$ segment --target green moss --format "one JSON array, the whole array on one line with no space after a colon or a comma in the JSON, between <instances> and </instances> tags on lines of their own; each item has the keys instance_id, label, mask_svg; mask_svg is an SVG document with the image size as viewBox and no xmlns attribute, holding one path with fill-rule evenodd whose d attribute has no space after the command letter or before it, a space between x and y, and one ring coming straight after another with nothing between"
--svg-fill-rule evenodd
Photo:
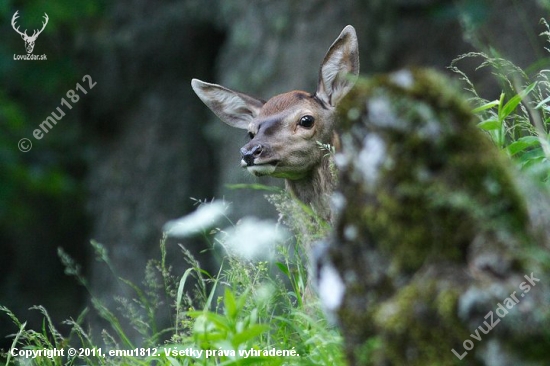
<instances>
[{"instance_id":1,"label":"green moss","mask_svg":"<svg viewBox=\"0 0 550 366\"><path fill-rule=\"evenodd\" d=\"M450 288L438 289L439 284L436 279L429 281L424 280L416 281L401 289L394 297L378 306L374 315L374 322L379 332L385 336L379 351L384 353L393 364L400 365L453 365L458 363L451 350L468 338L468 332L457 318L457 304L460 293L458 288ZM419 353L407 355L406 349L415 349Z\"/></svg>"},{"instance_id":2,"label":"green moss","mask_svg":"<svg viewBox=\"0 0 550 366\"><path fill-rule=\"evenodd\" d=\"M383 164L378 168L378 180L363 193L370 198L363 211L364 221L379 241L380 248L392 254L395 266L407 270L417 269L428 259L462 260L464 250L478 231L527 231L527 210L518 192L508 164L504 157L476 127L469 107L446 79L429 70L414 70L408 76L412 78L410 84L398 80L396 74L385 75L361 82L342 103L339 114L344 132L343 139L355 145L356 153L362 149L361 133L374 134L385 142L386 150ZM373 101L389 106L385 116L378 120L371 117ZM364 122L363 130L357 133L359 120ZM359 161L353 169L359 170Z\"/></svg>"},{"instance_id":3,"label":"green moss","mask_svg":"<svg viewBox=\"0 0 550 366\"><path fill-rule=\"evenodd\" d=\"M480 351L487 350L487 344L474 348L462 362L450 350L463 352L463 341L470 338L470 331L465 327L480 314L468 314L468 320L459 321L457 308L460 296L473 287L485 290L491 281L493 269L506 271L504 280L495 281L503 288L516 285L511 277L533 272L536 237L528 213L526 195L532 194L519 185L516 173L509 160L476 125L468 105L448 80L430 71L416 70L360 81L339 107L342 147L346 159L341 159L339 192L347 199L337 221L333 262L345 276L346 298L338 315L349 346L348 353L353 364L438 365L470 364L479 362ZM502 341L499 332L515 329L509 324L487 337ZM487 264L487 256L503 261L502 266ZM541 355L545 353L534 344L528 351ZM523 343L515 337L509 347ZM372 347L372 338L377 340L376 347ZM545 314L534 318L547 319Z\"/></svg>"}]
</instances>

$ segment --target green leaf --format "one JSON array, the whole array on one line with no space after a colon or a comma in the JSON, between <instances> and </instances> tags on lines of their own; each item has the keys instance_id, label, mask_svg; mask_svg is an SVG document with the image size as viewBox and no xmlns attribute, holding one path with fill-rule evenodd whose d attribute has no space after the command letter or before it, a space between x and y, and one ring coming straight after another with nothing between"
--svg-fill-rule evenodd
<instances>
[{"instance_id":1,"label":"green leaf","mask_svg":"<svg viewBox=\"0 0 550 366\"><path fill-rule=\"evenodd\" d=\"M510 144L507 148L508 151L510 155L514 155L528 148L536 145L540 143L538 137L534 136L525 136Z\"/></svg>"},{"instance_id":2,"label":"green leaf","mask_svg":"<svg viewBox=\"0 0 550 366\"><path fill-rule=\"evenodd\" d=\"M108 322L118 335L126 346L130 349L135 348L133 344L125 333L120 323L118 318L105 306L96 298L92 298L92 303L94 307L102 318Z\"/></svg>"},{"instance_id":3,"label":"green leaf","mask_svg":"<svg viewBox=\"0 0 550 366\"><path fill-rule=\"evenodd\" d=\"M502 125L500 121L499 120L489 119L491 120L486 120L479 123L477 126L482 129L487 131L496 130L500 129Z\"/></svg>"},{"instance_id":4,"label":"green leaf","mask_svg":"<svg viewBox=\"0 0 550 366\"><path fill-rule=\"evenodd\" d=\"M522 100L526 96L536 87L537 82L534 82L526 88L516 95L509 100L499 112L499 120L503 120L513 112Z\"/></svg>"},{"instance_id":5,"label":"green leaf","mask_svg":"<svg viewBox=\"0 0 550 366\"><path fill-rule=\"evenodd\" d=\"M537 147L532 150L528 151L521 155L520 160L522 164L523 168L526 168L540 163L546 159L546 157L542 147Z\"/></svg>"},{"instance_id":6,"label":"green leaf","mask_svg":"<svg viewBox=\"0 0 550 366\"><path fill-rule=\"evenodd\" d=\"M238 309L237 308L236 300L233 294L230 289L226 288L225 290L224 303L225 307L225 311L227 315L230 319L235 319L237 316Z\"/></svg>"},{"instance_id":7,"label":"green leaf","mask_svg":"<svg viewBox=\"0 0 550 366\"><path fill-rule=\"evenodd\" d=\"M270 192L280 192L283 190L279 187L277 187L259 184L254 183L252 184L246 184L242 183L240 184L226 184L225 187L232 190L243 189L262 190Z\"/></svg>"},{"instance_id":8,"label":"green leaf","mask_svg":"<svg viewBox=\"0 0 550 366\"><path fill-rule=\"evenodd\" d=\"M533 91L536 86L537 86L538 82L536 81L535 81L522 91L521 90L520 94L522 97L523 98L528 95L531 91Z\"/></svg>"},{"instance_id":9,"label":"green leaf","mask_svg":"<svg viewBox=\"0 0 550 366\"><path fill-rule=\"evenodd\" d=\"M250 290L251 289L247 288L242 295L238 298L237 303L237 308L239 312L244 308L246 301Z\"/></svg>"},{"instance_id":10,"label":"green leaf","mask_svg":"<svg viewBox=\"0 0 550 366\"><path fill-rule=\"evenodd\" d=\"M19 328L20 328L14 339L13 343L12 341L11 349L15 348L18 343L19 339L24 333L25 328L26 326L26 322L25 322L22 324L19 323ZM6 360L6 365L8 365L10 364L11 352L8 352L7 361ZM1 310L5 311L4 309L8 310L6 309L8 308L4 308Z\"/></svg>"},{"instance_id":11,"label":"green leaf","mask_svg":"<svg viewBox=\"0 0 550 366\"><path fill-rule=\"evenodd\" d=\"M194 268L190 268L186 270L184 274L180 280L177 292L176 303L176 319L179 319L179 314L181 309L181 305L183 297L183 292L185 285L187 279L191 272ZM178 321L176 324L176 332L177 334L178 326Z\"/></svg>"},{"instance_id":12,"label":"green leaf","mask_svg":"<svg viewBox=\"0 0 550 366\"><path fill-rule=\"evenodd\" d=\"M285 264L280 262L276 262L276 266L288 277L290 277L290 272L288 268Z\"/></svg>"},{"instance_id":13,"label":"green leaf","mask_svg":"<svg viewBox=\"0 0 550 366\"><path fill-rule=\"evenodd\" d=\"M473 113L478 113L485 110L490 109L500 104L500 102L499 100L495 100L490 102L489 102L478 107L472 110Z\"/></svg>"},{"instance_id":14,"label":"green leaf","mask_svg":"<svg viewBox=\"0 0 550 366\"><path fill-rule=\"evenodd\" d=\"M540 156L540 157L530 159L525 161L522 166L522 169L531 169L535 171L539 170L538 167L542 166L545 161L545 157L544 156Z\"/></svg>"},{"instance_id":15,"label":"green leaf","mask_svg":"<svg viewBox=\"0 0 550 366\"><path fill-rule=\"evenodd\" d=\"M230 331L231 329L228 319L218 314L211 312L205 312L207 313L203 313L203 314L207 320L214 324L219 329L226 331Z\"/></svg>"},{"instance_id":16,"label":"green leaf","mask_svg":"<svg viewBox=\"0 0 550 366\"><path fill-rule=\"evenodd\" d=\"M252 326L241 332L235 335L233 339L233 343L234 347L238 347L238 346L247 342L253 339L262 334L266 333L271 328L267 325L262 325L258 324Z\"/></svg>"},{"instance_id":17,"label":"green leaf","mask_svg":"<svg viewBox=\"0 0 550 366\"><path fill-rule=\"evenodd\" d=\"M520 95L516 95L510 99L499 112L499 120L503 120L507 117L514 111L521 101L522 99Z\"/></svg>"}]
</instances>

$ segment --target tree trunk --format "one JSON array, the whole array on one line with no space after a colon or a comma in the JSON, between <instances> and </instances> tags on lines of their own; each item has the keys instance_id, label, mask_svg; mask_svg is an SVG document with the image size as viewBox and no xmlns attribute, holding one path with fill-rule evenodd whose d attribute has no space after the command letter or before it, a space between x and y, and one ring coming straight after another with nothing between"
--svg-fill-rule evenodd
<instances>
[{"instance_id":1,"label":"tree trunk","mask_svg":"<svg viewBox=\"0 0 550 366\"><path fill-rule=\"evenodd\" d=\"M545 364L550 357L548 335L549 267L543 258L548 258L550 246L550 198L541 186L518 174L511 163L476 126L469 107L450 85L451 81L430 70L399 71L360 83L341 106L343 152L336 159L341 172L339 185L334 200L338 209L334 233L324 257L319 261L319 287L338 284L324 303L336 316L344 336L347 356L351 365L451 365L455 364L518 365Z\"/></svg>"}]
</instances>

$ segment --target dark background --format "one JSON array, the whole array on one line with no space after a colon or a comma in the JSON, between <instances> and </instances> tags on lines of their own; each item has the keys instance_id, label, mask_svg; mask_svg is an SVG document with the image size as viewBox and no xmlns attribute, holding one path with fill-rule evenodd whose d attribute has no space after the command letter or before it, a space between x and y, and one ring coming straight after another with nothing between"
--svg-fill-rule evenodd
<instances>
[{"instance_id":1,"label":"dark background","mask_svg":"<svg viewBox=\"0 0 550 366\"><path fill-rule=\"evenodd\" d=\"M246 141L245 134L219 122L191 91L190 80L194 77L217 83L264 98L293 89L315 91L318 68L326 50L346 24L353 24L358 32L362 75L367 75L408 66L431 66L443 71L456 56L474 50L505 56L523 68L547 62L540 18L548 16L549 1L477 0L448 1L442 0L283 0L277 1L211 0L163 1L142 0L96 1L0 1L0 263L0 304L9 307L30 328L41 328L41 314L27 309L34 305L44 305L62 332L61 320L77 317L87 303L88 293L72 278L65 275L56 250L60 246L80 263L93 292L115 310L114 296L132 296L117 284L104 265L95 260L89 242L92 238L106 246L119 275L140 284L147 260L158 256L162 224L192 211L194 202L190 197L201 199L222 198L232 203L234 218L250 215L276 217L274 209L266 202L261 191L228 189L227 184L259 182L240 170L238 148ZM16 61L13 56L26 54L22 38L11 28L11 18L18 9L20 30L40 28L44 12L49 15L49 23L37 40L33 55L47 54L47 61ZM74 106L40 141L31 136L33 131L51 114L78 82L88 91ZM497 99L501 90L487 71L474 71L476 63L464 62L460 65L473 77L487 99ZM0 314L0 348L7 349L13 340L5 337L18 331L5 314ZM168 241L169 256L180 275L186 270L175 241ZM23 153L16 148L19 139L30 138L33 150ZM185 242L195 253L202 249L200 242ZM96 84L92 90L81 78L88 74ZM280 181L261 179L259 183L281 185ZM101 327L96 317L90 316L91 325ZM199 258L208 265L207 254Z\"/></svg>"}]
</instances>

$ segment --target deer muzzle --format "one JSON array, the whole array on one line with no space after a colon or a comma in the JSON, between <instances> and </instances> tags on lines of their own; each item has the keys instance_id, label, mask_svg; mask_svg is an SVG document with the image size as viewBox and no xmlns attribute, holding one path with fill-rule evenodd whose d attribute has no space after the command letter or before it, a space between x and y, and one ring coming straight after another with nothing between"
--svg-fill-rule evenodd
<instances>
[{"instance_id":1,"label":"deer muzzle","mask_svg":"<svg viewBox=\"0 0 550 366\"><path fill-rule=\"evenodd\" d=\"M248 172L256 176L260 176L271 175L275 170L279 161L271 158L269 152L269 148L259 143L249 144L240 149L241 155L241 166L247 169Z\"/></svg>"},{"instance_id":2,"label":"deer muzzle","mask_svg":"<svg viewBox=\"0 0 550 366\"><path fill-rule=\"evenodd\" d=\"M241 147L240 153L241 151L242 162L244 162L247 167L255 165L255 161L257 157L258 159L262 153L264 149L264 147L260 144L255 144L250 147L247 145L242 148Z\"/></svg>"}]
</instances>

